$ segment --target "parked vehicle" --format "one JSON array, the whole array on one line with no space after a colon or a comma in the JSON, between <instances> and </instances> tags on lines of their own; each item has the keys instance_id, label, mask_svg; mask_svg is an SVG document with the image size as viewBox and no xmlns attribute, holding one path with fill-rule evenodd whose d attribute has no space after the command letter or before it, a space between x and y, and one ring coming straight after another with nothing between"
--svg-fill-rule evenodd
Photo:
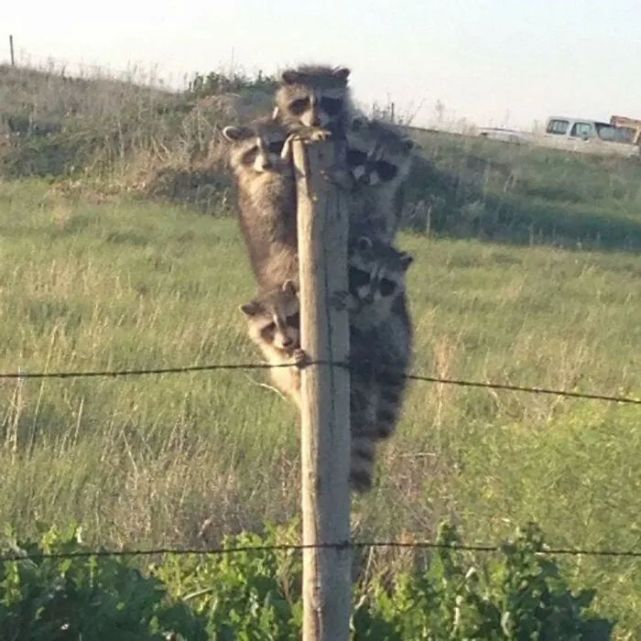
<instances>
[{"instance_id":1,"label":"parked vehicle","mask_svg":"<svg viewBox=\"0 0 641 641\"><path fill-rule=\"evenodd\" d=\"M629 142L634 144L641 145L641 120L622 116L613 115L610 120L610 124L624 131Z\"/></svg>"},{"instance_id":2,"label":"parked vehicle","mask_svg":"<svg viewBox=\"0 0 641 641\"><path fill-rule=\"evenodd\" d=\"M488 127L479 129L479 136L491 139L518 144L521 144L529 142L529 134L516 130L501 128L496 128Z\"/></svg>"},{"instance_id":3,"label":"parked vehicle","mask_svg":"<svg viewBox=\"0 0 641 641\"><path fill-rule=\"evenodd\" d=\"M583 153L606 155L621 155L631 157L641 157L641 150L639 146L630 141L629 133L611 124L593 120L565 117L552 117L548 119L544 133L532 137L535 143L544 146L568 150Z\"/></svg>"}]
</instances>

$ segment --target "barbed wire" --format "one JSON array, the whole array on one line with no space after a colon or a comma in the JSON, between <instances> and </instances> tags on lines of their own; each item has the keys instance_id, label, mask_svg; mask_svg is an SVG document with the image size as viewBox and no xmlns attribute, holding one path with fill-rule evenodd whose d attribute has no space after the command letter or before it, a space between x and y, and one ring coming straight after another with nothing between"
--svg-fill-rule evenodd
<instances>
[{"instance_id":1,"label":"barbed wire","mask_svg":"<svg viewBox=\"0 0 641 641\"><path fill-rule=\"evenodd\" d=\"M509 384L473 381L425 376L414 374L406 374L404 377L410 380L423 381L468 387L485 388L500 390L550 395L557 395L566 397L613 402L633 404L637 404L641 405L641 399L630 397L593 393L574 392L570 391L539 387L535 386L531 387Z\"/></svg>"},{"instance_id":2,"label":"barbed wire","mask_svg":"<svg viewBox=\"0 0 641 641\"><path fill-rule=\"evenodd\" d=\"M43 372L30 372L24 371L5 373L0 373L0 379L43 379L52 378L63 379L68 378L115 377L127 377L153 375L177 374L221 370L239 370L262 369L296 367L294 363L275 364L263 363L222 363L220 364L170 367L162 368L147 368L111 370L65 371ZM330 364L330 362L321 360L308 363L309 365L320 364Z\"/></svg>"},{"instance_id":3,"label":"barbed wire","mask_svg":"<svg viewBox=\"0 0 641 641\"><path fill-rule=\"evenodd\" d=\"M418 541L414 542L388 541L346 541L334 543L251 545L228 547L198 548L176 548L164 547L160 548L109 550L105 549L93 550L79 550L67 552L33 553L18 551L0 556L0 562L35 561L99 557L138 557L167 555L178 556L194 555L207 556L220 556L247 553L276 552L298 552L315 549L333 549L340 550L372 548L413 549L445 549L468 552L493 553L502 552L510 548L514 543L508 542L501 545L493 544L468 544L453 542ZM641 558L641 550L631 550L549 547L545 546L534 551L538 554L547 555Z\"/></svg>"},{"instance_id":4,"label":"barbed wire","mask_svg":"<svg viewBox=\"0 0 641 641\"><path fill-rule=\"evenodd\" d=\"M427 541L410 542L388 541L357 541L321 544L289 544L202 548L158 548L125 550L82 550L69 552L31 553L17 552L0 556L0 562L54 559L64 559L98 557L134 557L164 555L222 555L276 551L303 551L307 549L352 549L375 548L418 549L448 549L472 552L495 553L504 550L506 545L447 543ZM191 373L222 370L268 369L299 366L292 363L277 364L261 363L220 363L218 364L159 368L108 370L0 373L0 379L58 379L94 377L123 377ZM443 384L541 394L549 394L567 397L623 403L641 404L641 399L600 394L574 392L537 387L531 387L428 376L409 373L401 373L406 379ZM546 547L536 552L547 555L556 555L641 558L641 550L592 549L586 548L552 548ZM330 365L349 368L349 364L319 360L306 362L305 366L320 365Z\"/></svg>"},{"instance_id":5,"label":"barbed wire","mask_svg":"<svg viewBox=\"0 0 641 641\"><path fill-rule=\"evenodd\" d=\"M267 363L249 363L222 363L205 365L183 366L160 368L147 368L112 370L33 372L21 371L0 373L0 379L48 379L93 378L99 377L108 378L179 374L224 370L243 370L302 367L294 363L273 364ZM410 380L449 385L558 396L618 403L641 405L641 399L626 396L587 392L579 392L535 386L527 386L504 383L475 381L432 376L413 373L389 371ZM304 367L316 365L330 365L346 368L354 367L346 363L317 360L305 362Z\"/></svg>"}]
</instances>

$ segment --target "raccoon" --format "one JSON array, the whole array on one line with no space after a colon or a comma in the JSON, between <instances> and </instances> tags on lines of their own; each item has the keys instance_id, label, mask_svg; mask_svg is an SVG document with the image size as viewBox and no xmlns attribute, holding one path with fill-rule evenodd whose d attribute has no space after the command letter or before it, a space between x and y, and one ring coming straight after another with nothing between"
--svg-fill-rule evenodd
<instances>
[{"instance_id":1,"label":"raccoon","mask_svg":"<svg viewBox=\"0 0 641 641\"><path fill-rule=\"evenodd\" d=\"M251 266L260 288L264 290L273 289L287 280L296 280L298 276L295 181L291 165L285 158L285 144L288 134L286 130L277 120L262 118L244 127L226 127L223 131L224 138L231 143L229 162L237 183L240 227L248 250Z\"/></svg>"},{"instance_id":2,"label":"raccoon","mask_svg":"<svg viewBox=\"0 0 641 641\"><path fill-rule=\"evenodd\" d=\"M399 297L405 300L405 273L413 261L412 256L395 248L380 240L371 232L367 235L358 234L355 240L350 241L348 253L348 291L334 296L337 304L346 306L350 314L350 325L362 330L370 329L379 325L390 318Z\"/></svg>"},{"instance_id":3,"label":"raccoon","mask_svg":"<svg viewBox=\"0 0 641 641\"><path fill-rule=\"evenodd\" d=\"M260 348L268 363L274 365L297 364L302 366L305 361L305 353L300 347L300 337L299 302L296 284L291 280L287 280L279 287L261 293L249 303L244 304L240 308L247 318L249 337ZM296 367L276 367L269 370L273 384L300 407L300 369Z\"/></svg>"},{"instance_id":4,"label":"raccoon","mask_svg":"<svg viewBox=\"0 0 641 641\"><path fill-rule=\"evenodd\" d=\"M276 93L276 108L274 113L292 133L316 128L326 130L337 136L344 136L345 130L351 111L351 104L347 82L350 73L349 69L342 67L304 65L297 68L284 71L281 77L281 85Z\"/></svg>"},{"instance_id":5,"label":"raccoon","mask_svg":"<svg viewBox=\"0 0 641 641\"><path fill-rule=\"evenodd\" d=\"M368 223L382 241L392 243L400 224L403 206L403 187L411 168L414 145L412 141L404 137L393 127L374 120L367 120L361 117L353 120L346 134L347 142L345 161L351 187L350 206L350 219L356 227Z\"/></svg>"},{"instance_id":6,"label":"raccoon","mask_svg":"<svg viewBox=\"0 0 641 641\"><path fill-rule=\"evenodd\" d=\"M390 436L395 430L406 386L405 372L410 364L412 340L412 327L405 294L405 274L412 261L412 257L370 237L361 237L350 246L349 265L349 291L344 299L350 313L350 375L352 447L351 485L356 491L363 492L371 488L377 442Z\"/></svg>"}]
</instances>

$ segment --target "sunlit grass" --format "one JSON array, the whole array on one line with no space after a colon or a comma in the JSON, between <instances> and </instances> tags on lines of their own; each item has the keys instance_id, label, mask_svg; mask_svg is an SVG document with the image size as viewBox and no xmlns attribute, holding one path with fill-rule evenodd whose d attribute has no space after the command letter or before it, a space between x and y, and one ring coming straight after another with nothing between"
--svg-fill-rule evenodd
<instances>
[{"instance_id":1,"label":"sunlit grass","mask_svg":"<svg viewBox=\"0 0 641 641\"><path fill-rule=\"evenodd\" d=\"M222 534L293 516L298 512L298 437L295 411L264 385L261 372L212 372L129 379L9 380L0 381L0 519L28 536L38 523L82 523L87 541L114 545L189 544L218 541ZM162 205L117 198L110 202L67 201L41 183L4 183L0 188L0 371L46 371L226 363L259 359L246 338L238 306L254 293L236 223ZM377 488L354 504L355 527L363 534L389 538L409 531L428 538L443 517L459 521L468 540L492 542L531 518L539 521L551 545L628 548L641 546L638 506L641 433L638 409L591 402L417 383L411 387L399 433L381 453ZM414 369L420 373L641 396L639 260L633 253L570 251L546 247L522 248L476 241L435 240L404 234L399 243L416 256L408 284L416 330ZM641 589L639 563L580 559L568 561L580 584L598 587L604 609L623 617L626 629L637 631Z\"/></svg>"}]
</instances>

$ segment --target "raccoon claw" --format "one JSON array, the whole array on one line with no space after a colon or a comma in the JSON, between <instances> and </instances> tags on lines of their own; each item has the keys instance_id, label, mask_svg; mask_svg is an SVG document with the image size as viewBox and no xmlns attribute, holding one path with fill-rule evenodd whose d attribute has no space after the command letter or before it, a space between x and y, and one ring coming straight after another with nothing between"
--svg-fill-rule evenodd
<instances>
[{"instance_id":1,"label":"raccoon claw","mask_svg":"<svg viewBox=\"0 0 641 641\"><path fill-rule=\"evenodd\" d=\"M280 156L281 160L287 163L291 161L292 157L292 142L296 138L295 134L290 134L286 139L283 146Z\"/></svg>"},{"instance_id":2,"label":"raccoon claw","mask_svg":"<svg viewBox=\"0 0 641 641\"><path fill-rule=\"evenodd\" d=\"M301 369L305 367L309 362L308 357L305 351L301 348L297 348L293 353L293 360L295 365Z\"/></svg>"},{"instance_id":3,"label":"raccoon claw","mask_svg":"<svg viewBox=\"0 0 641 641\"><path fill-rule=\"evenodd\" d=\"M298 140L305 142L315 142L328 140L332 135L330 131L324 129L311 127L301 129L289 135L284 142L280 157L282 161L289 163L293 156L292 145L293 141Z\"/></svg>"},{"instance_id":4,"label":"raccoon claw","mask_svg":"<svg viewBox=\"0 0 641 641\"><path fill-rule=\"evenodd\" d=\"M350 292L345 290L340 291L336 291L331 294L329 300L331 306L337 311L345 311L348 307Z\"/></svg>"},{"instance_id":5,"label":"raccoon claw","mask_svg":"<svg viewBox=\"0 0 641 641\"><path fill-rule=\"evenodd\" d=\"M290 138L311 142L326 141L332 137L332 132L326 129L319 127L302 127L290 136Z\"/></svg>"},{"instance_id":6,"label":"raccoon claw","mask_svg":"<svg viewBox=\"0 0 641 641\"><path fill-rule=\"evenodd\" d=\"M312 130L308 132L308 136L309 140L314 141L325 141L331 138L332 134L329 130L318 128Z\"/></svg>"}]
</instances>

